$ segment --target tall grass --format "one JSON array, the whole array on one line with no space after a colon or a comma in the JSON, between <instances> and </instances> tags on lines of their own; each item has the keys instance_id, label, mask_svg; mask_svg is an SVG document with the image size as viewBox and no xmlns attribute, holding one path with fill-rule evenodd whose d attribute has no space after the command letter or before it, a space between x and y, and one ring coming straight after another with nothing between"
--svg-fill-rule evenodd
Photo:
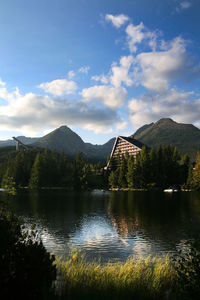
<instances>
[{"instance_id":1,"label":"tall grass","mask_svg":"<svg viewBox=\"0 0 200 300\"><path fill-rule=\"evenodd\" d=\"M65 261L58 259L56 262L58 273L57 289L59 292L61 299L134 299L175 299L175 295L176 281L177 279L175 270L171 265L168 257L162 258L153 258L149 257L144 259L136 259L130 258L123 262L101 264L100 262L87 262L80 253L72 253L71 257Z\"/></svg>"}]
</instances>

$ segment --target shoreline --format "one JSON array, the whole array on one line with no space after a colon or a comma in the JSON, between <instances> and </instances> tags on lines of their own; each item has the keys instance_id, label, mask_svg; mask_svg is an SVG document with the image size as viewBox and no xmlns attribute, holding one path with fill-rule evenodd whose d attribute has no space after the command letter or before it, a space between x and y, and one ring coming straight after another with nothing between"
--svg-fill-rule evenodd
<instances>
[{"instance_id":1,"label":"shoreline","mask_svg":"<svg viewBox=\"0 0 200 300\"><path fill-rule=\"evenodd\" d=\"M140 192L164 192L164 189L162 188L149 189L147 188L97 188L92 188L76 190L77 189L66 187L41 187L37 188L23 187L17 187L16 186L15 191L20 190L28 190L32 191L45 190L57 190L76 191L84 191L82 192L89 191L94 191L96 190L104 192L109 192L107 191L116 192L121 192L119 191L127 192L131 191ZM181 190L171 192L169 193L186 192L195 192L195 190L189 189L179 189ZM0 192L7 192L10 190L5 188L0 187Z\"/></svg>"}]
</instances>

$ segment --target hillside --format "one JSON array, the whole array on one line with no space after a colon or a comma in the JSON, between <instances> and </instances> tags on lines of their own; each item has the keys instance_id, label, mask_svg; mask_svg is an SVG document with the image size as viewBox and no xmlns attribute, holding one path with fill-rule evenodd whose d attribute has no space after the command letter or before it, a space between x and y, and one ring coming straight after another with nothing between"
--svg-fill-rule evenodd
<instances>
[{"instance_id":1,"label":"hillside","mask_svg":"<svg viewBox=\"0 0 200 300\"><path fill-rule=\"evenodd\" d=\"M8 159L8 154L10 158L14 158L16 155L16 147L12 146L8 146L4 147L0 147L0 163L1 163Z\"/></svg>"},{"instance_id":2,"label":"hillside","mask_svg":"<svg viewBox=\"0 0 200 300\"><path fill-rule=\"evenodd\" d=\"M38 139L39 138L34 138L22 136L17 136L17 137L20 141L26 145L32 144L33 143L37 141ZM10 139L6 140L0 141L0 147L14 146L16 145L16 141L13 140L13 139Z\"/></svg>"},{"instance_id":3,"label":"hillside","mask_svg":"<svg viewBox=\"0 0 200 300\"><path fill-rule=\"evenodd\" d=\"M92 158L94 160L102 160L106 161L107 158L110 154L114 144L115 140L115 138L112 138L106 143L102 145L95 145L88 143L85 144L85 149L88 159L89 157Z\"/></svg>"},{"instance_id":4,"label":"hillside","mask_svg":"<svg viewBox=\"0 0 200 300\"><path fill-rule=\"evenodd\" d=\"M79 150L85 154L85 144L81 138L74 132L69 128L66 126L61 126L48 134L40 138L34 143L31 145L34 146L43 148L47 148L51 150L55 150L59 152L63 150L70 156L75 156Z\"/></svg>"},{"instance_id":5,"label":"hillside","mask_svg":"<svg viewBox=\"0 0 200 300\"><path fill-rule=\"evenodd\" d=\"M135 138L139 140L145 144L151 147L155 147L159 144L164 145L173 144L179 150L180 154L188 154L192 158L196 158L196 153L200 148L200 129L191 124L186 124L178 123L168 118L163 118L155 123L151 123L140 128L134 134Z\"/></svg>"},{"instance_id":6,"label":"hillside","mask_svg":"<svg viewBox=\"0 0 200 300\"><path fill-rule=\"evenodd\" d=\"M63 150L68 156L73 157L80 151L83 153L84 157L93 160L100 160L105 161L110 153L112 149L113 145L115 139L112 139L103 145L94 145L89 143L85 143L76 133L66 126L61 126L43 137L37 140L37 142L33 143L32 146L40 147L58 151L59 152Z\"/></svg>"}]
</instances>

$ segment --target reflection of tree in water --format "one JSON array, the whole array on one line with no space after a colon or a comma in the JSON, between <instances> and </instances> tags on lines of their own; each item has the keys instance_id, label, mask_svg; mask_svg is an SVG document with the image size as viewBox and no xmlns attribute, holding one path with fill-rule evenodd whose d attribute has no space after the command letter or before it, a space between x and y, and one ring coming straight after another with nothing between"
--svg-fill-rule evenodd
<instances>
[{"instance_id":1,"label":"reflection of tree in water","mask_svg":"<svg viewBox=\"0 0 200 300\"><path fill-rule=\"evenodd\" d=\"M191 234L194 234L199 231L200 225L200 198L194 193L180 193L168 194L157 192L112 192L109 199L108 212L114 226L121 237L128 237L134 236L139 233L140 234L151 240L164 242L170 244L175 245L182 239L190 238Z\"/></svg>"},{"instance_id":2,"label":"reflection of tree in water","mask_svg":"<svg viewBox=\"0 0 200 300\"><path fill-rule=\"evenodd\" d=\"M80 226L81 221L83 217L91 214L92 213L105 211L107 201L101 198L100 200L94 195L90 193L86 192L73 192L62 190L31 190L33 191L22 192L17 195L18 199L17 198L15 210L21 214L28 215L32 215L35 219L39 219L47 225L47 226L51 224L56 225L56 227L62 227L69 224L73 224L76 228Z\"/></svg>"},{"instance_id":3,"label":"reflection of tree in water","mask_svg":"<svg viewBox=\"0 0 200 300\"><path fill-rule=\"evenodd\" d=\"M108 195L102 193L98 195L96 193L84 192L78 192L62 190L32 190L30 191L22 191L17 194L13 202L14 208L17 214L23 217L27 220L28 217L33 222L38 223L49 232L53 232L54 234L62 236L66 238L82 227L83 218L87 218L87 216L98 214L105 214Z\"/></svg>"},{"instance_id":4,"label":"reflection of tree in water","mask_svg":"<svg viewBox=\"0 0 200 300\"><path fill-rule=\"evenodd\" d=\"M192 192L194 193L189 193L190 199L190 201L194 202L193 203L192 208L197 217L200 223L200 192Z\"/></svg>"},{"instance_id":5,"label":"reflection of tree in water","mask_svg":"<svg viewBox=\"0 0 200 300\"><path fill-rule=\"evenodd\" d=\"M65 248L70 241L74 242L72 237L78 237L81 231L84 240L86 235L90 233L91 227L96 236L99 230L102 243L109 239L110 247L116 251L125 251L122 245L125 245L128 252L132 254L131 249L138 247L138 252L141 251L141 240L144 247L155 247L170 250L182 245L182 241L187 240L195 235L199 231L200 225L200 193L178 193L170 194L155 192L108 192L104 193L100 191L88 192L73 192L61 190L42 190L38 191L19 191L17 195L12 197L10 202L14 210L18 215L26 218L27 222L39 224L45 233L46 240L52 240L52 247L56 249L60 245ZM99 227L93 226L98 223ZM101 224L105 225L106 230Z\"/></svg>"}]
</instances>

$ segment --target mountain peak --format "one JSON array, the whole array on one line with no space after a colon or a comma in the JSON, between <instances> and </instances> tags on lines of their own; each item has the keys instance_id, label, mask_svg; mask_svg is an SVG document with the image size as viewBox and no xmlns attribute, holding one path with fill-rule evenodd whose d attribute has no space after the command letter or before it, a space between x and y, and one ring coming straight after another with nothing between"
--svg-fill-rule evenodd
<instances>
[{"instance_id":1,"label":"mountain peak","mask_svg":"<svg viewBox=\"0 0 200 300\"><path fill-rule=\"evenodd\" d=\"M176 122L170 118L162 118L155 123L156 124L161 124L174 123L175 125Z\"/></svg>"},{"instance_id":2,"label":"mountain peak","mask_svg":"<svg viewBox=\"0 0 200 300\"><path fill-rule=\"evenodd\" d=\"M135 134L135 138L142 142L150 147L155 147L159 145L159 144L163 145L167 145L172 144L179 150L180 154L189 154L192 158L196 156L196 152L200 147L200 130L196 127L190 124L178 123L169 118L163 118L158 121L149 125L145 125L137 130Z\"/></svg>"},{"instance_id":3,"label":"mountain peak","mask_svg":"<svg viewBox=\"0 0 200 300\"><path fill-rule=\"evenodd\" d=\"M58 128L56 129L62 132L67 132L72 131L68 126L64 125L63 125Z\"/></svg>"}]
</instances>

